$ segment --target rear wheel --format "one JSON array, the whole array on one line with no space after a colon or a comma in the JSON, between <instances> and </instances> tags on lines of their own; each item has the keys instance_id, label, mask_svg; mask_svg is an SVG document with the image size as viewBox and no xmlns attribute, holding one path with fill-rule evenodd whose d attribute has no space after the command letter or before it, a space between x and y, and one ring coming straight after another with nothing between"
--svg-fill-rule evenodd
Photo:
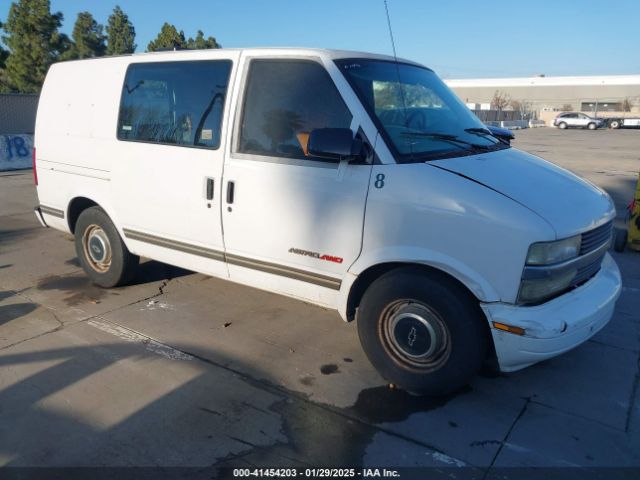
<instances>
[{"instance_id":1,"label":"rear wheel","mask_svg":"<svg viewBox=\"0 0 640 480\"><path fill-rule=\"evenodd\" d=\"M92 207L83 211L78 218L75 229L75 247L81 265L87 275L94 284L105 288L109 288L124 284L132 278L139 262L139 257L130 253L108 215L99 207Z\"/></svg>"},{"instance_id":2,"label":"rear wheel","mask_svg":"<svg viewBox=\"0 0 640 480\"><path fill-rule=\"evenodd\" d=\"M595 130L597 127L598 126L594 123L592 122L588 124L587 128L590 130Z\"/></svg>"},{"instance_id":3,"label":"rear wheel","mask_svg":"<svg viewBox=\"0 0 640 480\"><path fill-rule=\"evenodd\" d=\"M404 267L383 275L370 286L363 296L358 313L358 330L361 343L370 361L383 377L392 383L414 393L437 395L455 391L467 383L482 365L486 357L489 338L488 325L474 298L459 284L445 275L436 272L428 273L418 267Z\"/></svg>"},{"instance_id":4,"label":"rear wheel","mask_svg":"<svg viewBox=\"0 0 640 480\"><path fill-rule=\"evenodd\" d=\"M561 122L558 124L558 128L562 129L566 129L567 127L567 123L565 122Z\"/></svg>"},{"instance_id":5,"label":"rear wheel","mask_svg":"<svg viewBox=\"0 0 640 480\"><path fill-rule=\"evenodd\" d=\"M613 129L618 129L621 127L621 123L620 120L615 119L615 120L610 121L609 126Z\"/></svg>"}]
</instances>

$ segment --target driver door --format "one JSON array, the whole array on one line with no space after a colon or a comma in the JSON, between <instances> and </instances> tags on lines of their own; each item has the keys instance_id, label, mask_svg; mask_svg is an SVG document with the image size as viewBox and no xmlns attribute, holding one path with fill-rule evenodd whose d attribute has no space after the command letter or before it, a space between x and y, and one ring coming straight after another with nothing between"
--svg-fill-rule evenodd
<instances>
[{"instance_id":1,"label":"driver door","mask_svg":"<svg viewBox=\"0 0 640 480\"><path fill-rule=\"evenodd\" d=\"M319 60L283 58L245 59L245 80L237 114L234 147L224 161L224 207L222 212L225 249L231 279L266 289L329 305L334 303L343 275L360 254L366 199L372 165L325 160L309 156L305 145L312 129L329 127L357 129L359 121L346 104L324 66Z\"/></svg>"}]
</instances>

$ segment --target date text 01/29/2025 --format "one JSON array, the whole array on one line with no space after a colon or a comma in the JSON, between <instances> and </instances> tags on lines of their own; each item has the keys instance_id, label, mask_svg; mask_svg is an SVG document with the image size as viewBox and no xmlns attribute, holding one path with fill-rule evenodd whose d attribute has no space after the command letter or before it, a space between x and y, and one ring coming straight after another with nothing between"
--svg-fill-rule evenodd
<instances>
[{"instance_id":1,"label":"date text 01/29/2025","mask_svg":"<svg viewBox=\"0 0 640 480\"><path fill-rule=\"evenodd\" d=\"M334 478L400 478L401 476L398 470L382 468L365 468L361 469L349 468L308 468L303 470L295 468L271 468L237 469L233 469L233 478Z\"/></svg>"}]
</instances>

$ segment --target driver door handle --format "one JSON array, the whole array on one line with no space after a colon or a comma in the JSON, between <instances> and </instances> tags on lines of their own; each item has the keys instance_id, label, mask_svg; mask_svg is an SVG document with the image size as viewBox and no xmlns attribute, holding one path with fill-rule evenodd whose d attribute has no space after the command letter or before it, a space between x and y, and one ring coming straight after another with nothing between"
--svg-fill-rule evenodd
<instances>
[{"instance_id":1,"label":"driver door handle","mask_svg":"<svg viewBox=\"0 0 640 480\"><path fill-rule=\"evenodd\" d=\"M206 185L206 199L209 200L213 200L214 196L214 179L212 178L207 178Z\"/></svg>"},{"instance_id":2,"label":"driver door handle","mask_svg":"<svg viewBox=\"0 0 640 480\"><path fill-rule=\"evenodd\" d=\"M234 188L235 184L233 181L229 181L227 185L227 189L226 200L227 204L233 204L234 200Z\"/></svg>"}]
</instances>

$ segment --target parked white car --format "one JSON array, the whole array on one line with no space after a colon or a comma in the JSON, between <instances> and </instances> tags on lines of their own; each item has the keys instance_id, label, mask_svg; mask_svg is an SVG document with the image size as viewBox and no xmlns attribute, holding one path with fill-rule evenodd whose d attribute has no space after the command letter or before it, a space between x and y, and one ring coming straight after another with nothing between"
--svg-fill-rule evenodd
<instances>
[{"instance_id":1,"label":"parked white car","mask_svg":"<svg viewBox=\"0 0 640 480\"><path fill-rule=\"evenodd\" d=\"M39 202L35 212L43 225L73 234L81 266L96 285L107 288L133 281L140 256L278 293L337 310L344 320L356 320L361 342L371 362L386 379L410 391L433 394L454 390L465 384L485 362L493 362L503 371L517 370L566 351L587 340L609 321L621 289L620 272L608 252L615 206L604 191L553 164L510 147L507 140L496 138L430 69L412 62L378 55L327 50L289 49L253 49L169 52L57 63L49 70L40 99L36 124L34 166ZM411 94L411 107L404 106L407 93Z\"/></svg>"},{"instance_id":2,"label":"parked white car","mask_svg":"<svg viewBox=\"0 0 640 480\"><path fill-rule=\"evenodd\" d=\"M594 118L582 113L571 112L567 113L561 113L555 118L553 124L561 129L574 128L586 128L590 130L594 130L604 126L604 121L598 118Z\"/></svg>"}]
</instances>

